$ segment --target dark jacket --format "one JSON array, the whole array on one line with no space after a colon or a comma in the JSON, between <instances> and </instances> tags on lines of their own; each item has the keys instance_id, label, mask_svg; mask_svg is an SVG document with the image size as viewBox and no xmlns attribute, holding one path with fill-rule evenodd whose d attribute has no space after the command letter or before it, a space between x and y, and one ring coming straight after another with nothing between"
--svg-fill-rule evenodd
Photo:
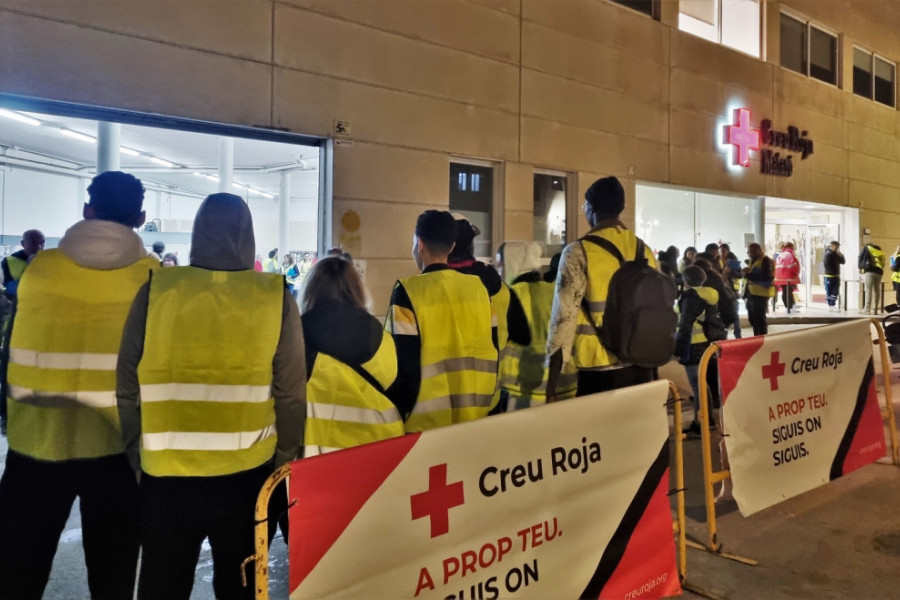
<instances>
[{"instance_id":1,"label":"dark jacket","mask_svg":"<svg viewBox=\"0 0 900 600\"><path fill-rule=\"evenodd\" d=\"M840 266L846 263L845 257L842 254L840 255L829 247L825 251L823 259L823 263L825 275L832 276L840 276Z\"/></svg>"},{"instance_id":2,"label":"dark jacket","mask_svg":"<svg viewBox=\"0 0 900 600\"><path fill-rule=\"evenodd\" d=\"M880 246L873 244L866 244L862 249L858 258L858 268L866 273L874 273L879 275L883 275L883 268L877 266L869 250L870 247L874 248L880 251L881 250Z\"/></svg>"},{"instance_id":3,"label":"dark jacket","mask_svg":"<svg viewBox=\"0 0 900 600\"><path fill-rule=\"evenodd\" d=\"M372 359L382 343L383 327L381 323L364 309L339 301L332 301L319 304L301 315L306 353L307 379L311 379L314 363L319 352L326 354L354 369Z\"/></svg>"},{"instance_id":4,"label":"dark jacket","mask_svg":"<svg viewBox=\"0 0 900 600\"><path fill-rule=\"evenodd\" d=\"M709 341L693 344L691 342L693 328L694 324L700 316L706 314L708 308L715 307L718 298L716 293L710 288L704 286L700 288L688 288L683 292L678 301L680 317L678 327L675 337L675 346L674 355L680 363L689 365L698 364L703 353L710 344Z\"/></svg>"}]
</instances>

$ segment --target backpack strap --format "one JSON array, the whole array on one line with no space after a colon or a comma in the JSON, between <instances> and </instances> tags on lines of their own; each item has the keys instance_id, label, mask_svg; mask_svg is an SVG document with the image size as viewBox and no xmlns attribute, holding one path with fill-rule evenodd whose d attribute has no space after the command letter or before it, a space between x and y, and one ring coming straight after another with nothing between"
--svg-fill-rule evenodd
<instances>
[{"instance_id":1,"label":"backpack strap","mask_svg":"<svg viewBox=\"0 0 900 600\"><path fill-rule=\"evenodd\" d=\"M606 239L595 235L587 235L582 238L582 241L589 241L599 246L615 257L621 266L625 261L625 259L621 252L613 243Z\"/></svg>"},{"instance_id":2,"label":"backpack strap","mask_svg":"<svg viewBox=\"0 0 900 600\"><path fill-rule=\"evenodd\" d=\"M625 259L622 253L613 243L606 239L595 235L587 235L582 238L582 241L588 241L602 248L618 260L620 267L624 264ZM586 297L582 296L581 307L588 321L595 331L598 338L603 339L602 328L593 319ZM639 245L639 252L643 253L643 244L638 239Z\"/></svg>"}]
</instances>

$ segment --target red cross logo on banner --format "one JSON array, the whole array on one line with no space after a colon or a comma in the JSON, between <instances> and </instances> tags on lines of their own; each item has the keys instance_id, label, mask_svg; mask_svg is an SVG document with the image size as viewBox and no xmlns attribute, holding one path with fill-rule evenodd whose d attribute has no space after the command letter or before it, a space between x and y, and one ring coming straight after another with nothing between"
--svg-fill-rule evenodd
<instances>
[{"instance_id":1,"label":"red cross logo on banner","mask_svg":"<svg viewBox=\"0 0 900 600\"><path fill-rule=\"evenodd\" d=\"M760 150L760 132L750 127L750 110L742 107L734 110L734 116L735 124L726 126L725 131L726 142L735 146L733 164L748 167L750 166L749 150Z\"/></svg>"},{"instance_id":2,"label":"red cross logo on banner","mask_svg":"<svg viewBox=\"0 0 900 600\"><path fill-rule=\"evenodd\" d=\"M464 503L463 481L447 484L447 463L439 464L429 468L429 489L425 492L418 493L411 496L411 503L412 521L426 516L430 517L431 533L432 538L445 534L449 531L449 510Z\"/></svg>"},{"instance_id":3,"label":"red cross logo on banner","mask_svg":"<svg viewBox=\"0 0 900 600\"><path fill-rule=\"evenodd\" d=\"M779 390L778 377L783 376L786 368L786 363L780 362L780 353L776 351L771 353L771 363L762 367L762 377L770 380L770 390L775 391Z\"/></svg>"}]
</instances>

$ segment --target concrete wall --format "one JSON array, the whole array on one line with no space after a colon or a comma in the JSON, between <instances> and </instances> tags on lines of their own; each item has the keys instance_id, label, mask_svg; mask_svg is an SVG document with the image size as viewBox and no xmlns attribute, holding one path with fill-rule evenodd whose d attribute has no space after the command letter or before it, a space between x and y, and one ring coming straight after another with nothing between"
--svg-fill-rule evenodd
<instances>
[{"instance_id":1,"label":"concrete wall","mask_svg":"<svg viewBox=\"0 0 900 600\"><path fill-rule=\"evenodd\" d=\"M606 0L245 0L170 1L0 0L0 92L332 136L336 119L352 122L352 138L334 146L334 238L339 240L341 215L350 210L361 215L358 258L367 260L367 279L377 312L384 310L394 279L414 273L409 253L414 219L423 209L448 206L448 166L453 157L477 158L498 164L500 232L505 239L532 239L531 192L535 167L567 172L579 198L597 175L619 175L632 199L636 180L746 194L779 196L861 208L860 226L872 229L871 239L892 250L900 235L898 111L778 67L778 13L783 6L841 34L842 81L851 81L854 42L891 60L900 60L900 7L888 0L788 0L767 2L765 60L759 60L678 31L674 2L665 2L660 22ZM777 130L797 123L815 140L815 155L796 163L792 178L760 175L758 162L738 172L727 167L728 159L715 140L730 106L750 107L756 118L771 118ZM586 225L580 221L569 235L585 233ZM634 222L631 200L624 220Z\"/></svg>"}]
</instances>

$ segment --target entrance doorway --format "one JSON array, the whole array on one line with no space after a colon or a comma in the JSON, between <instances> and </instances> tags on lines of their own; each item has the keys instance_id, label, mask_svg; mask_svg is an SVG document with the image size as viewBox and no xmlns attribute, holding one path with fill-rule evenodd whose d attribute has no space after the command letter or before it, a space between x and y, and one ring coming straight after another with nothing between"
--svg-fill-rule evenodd
<instances>
[{"instance_id":1,"label":"entrance doorway","mask_svg":"<svg viewBox=\"0 0 900 600\"><path fill-rule=\"evenodd\" d=\"M799 306L817 309L826 309L823 260L825 250L832 240L840 241L846 260L841 275L842 281L847 283L848 306L855 308L858 294L858 279L856 268L856 249L858 245L858 212L853 209L802 201L766 197L765 249L768 255L774 259L783 243L794 242L796 256L801 262L801 282L797 290ZM845 293L843 284L840 293Z\"/></svg>"}]
</instances>

